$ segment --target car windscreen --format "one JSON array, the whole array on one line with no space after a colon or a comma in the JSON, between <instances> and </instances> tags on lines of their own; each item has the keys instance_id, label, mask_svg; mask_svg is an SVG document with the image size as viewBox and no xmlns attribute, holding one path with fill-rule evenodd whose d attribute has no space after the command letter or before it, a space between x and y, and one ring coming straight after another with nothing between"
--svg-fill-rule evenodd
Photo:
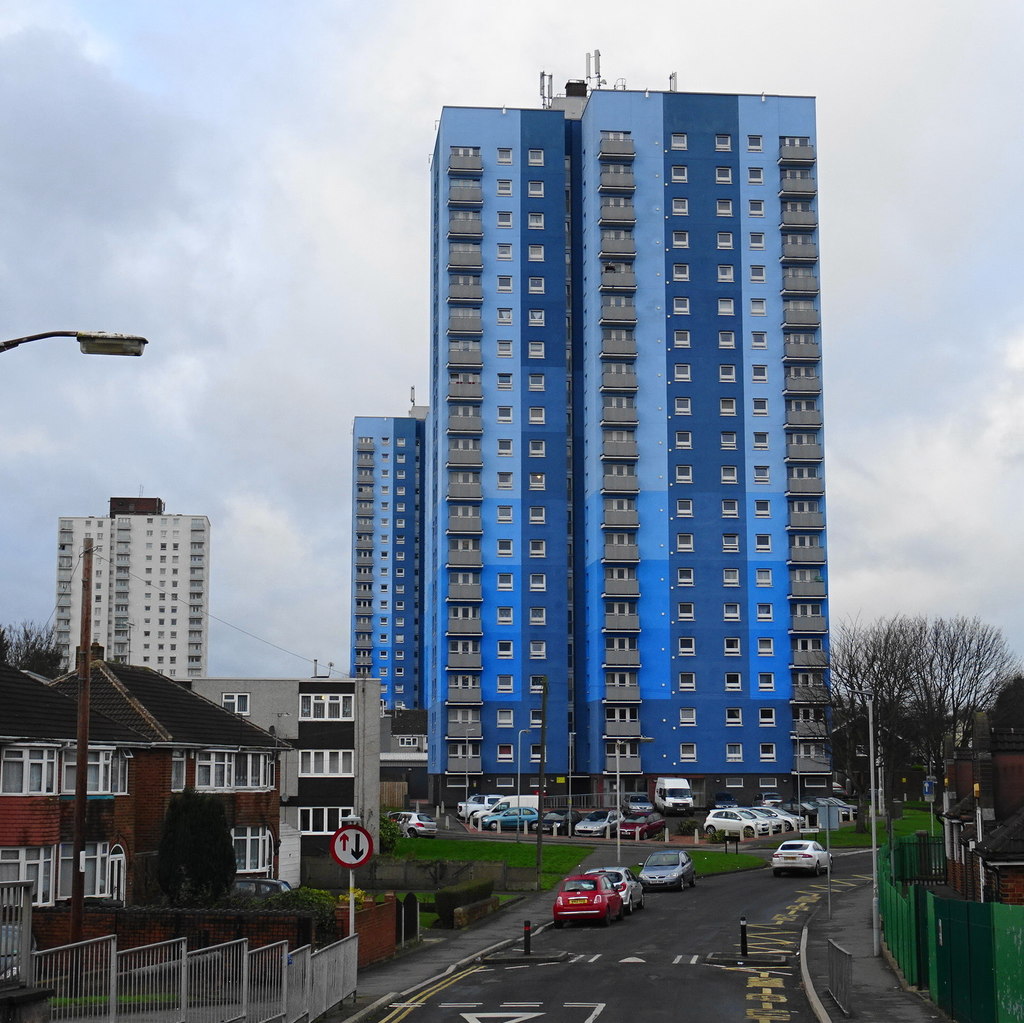
<instances>
[{"instance_id":1,"label":"car windscreen","mask_svg":"<svg viewBox=\"0 0 1024 1023\"><path fill-rule=\"evenodd\" d=\"M584 820L597 821L605 820L608 815L608 811L592 811Z\"/></svg>"},{"instance_id":2,"label":"car windscreen","mask_svg":"<svg viewBox=\"0 0 1024 1023\"><path fill-rule=\"evenodd\" d=\"M657 853L652 855L646 860L645 867L668 866L676 866L679 862L679 854L675 853Z\"/></svg>"}]
</instances>

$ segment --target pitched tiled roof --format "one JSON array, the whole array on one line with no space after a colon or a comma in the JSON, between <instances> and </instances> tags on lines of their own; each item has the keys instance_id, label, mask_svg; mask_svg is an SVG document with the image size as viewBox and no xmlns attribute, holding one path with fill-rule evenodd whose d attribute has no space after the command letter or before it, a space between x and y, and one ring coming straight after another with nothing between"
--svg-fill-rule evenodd
<instances>
[{"instance_id":1,"label":"pitched tiled roof","mask_svg":"<svg viewBox=\"0 0 1024 1023\"><path fill-rule=\"evenodd\" d=\"M988 858L998 859L1004 857L1011 856L1015 859L1019 858L1024 852L1024 806L1012 814L990 832L976 848Z\"/></svg>"},{"instance_id":2,"label":"pitched tiled roof","mask_svg":"<svg viewBox=\"0 0 1024 1023\"><path fill-rule=\"evenodd\" d=\"M236 747L278 748L289 745L244 718L226 710L176 681L149 668L93 660L91 675L91 704L109 717L126 725L148 737L149 741L201 746L216 745ZM71 691L76 683L74 675L58 678L53 685L63 692Z\"/></svg>"},{"instance_id":3,"label":"pitched tiled roof","mask_svg":"<svg viewBox=\"0 0 1024 1023\"><path fill-rule=\"evenodd\" d=\"M59 691L50 684L8 665L0 664L0 740L75 740L77 733L77 681L70 683L64 691ZM90 736L94 741L132 743L148 741L144 735L129 725L112 720L97 707L90 688Z\"/></svg>"}]
</instances>

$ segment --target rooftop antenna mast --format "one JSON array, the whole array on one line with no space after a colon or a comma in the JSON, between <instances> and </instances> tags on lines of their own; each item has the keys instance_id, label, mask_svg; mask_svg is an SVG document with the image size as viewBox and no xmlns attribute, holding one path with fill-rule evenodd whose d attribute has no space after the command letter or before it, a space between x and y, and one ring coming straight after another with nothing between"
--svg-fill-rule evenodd
<instances>
[{"instance_id":1,"label":"rooftop antenna mast","mask_svg":"<svg viewBox=\"0 0 1024 1023\"><path fill-rule=\"evenodd\" d=\"M542 109L549 109L552 104L552 74L546 73L542 70L539 79L539 89Z\"/></svg>"},{"instance_id":2,"label":"rooftop antenna mast","mask_svg":"<svg viewBox=\"0 0 1024 1023\"><path fill-rule=\"evenodd\" d=\"M672 72L669 77L669 92L677 92L677 72Z\"/></svg>"}]
</instances>

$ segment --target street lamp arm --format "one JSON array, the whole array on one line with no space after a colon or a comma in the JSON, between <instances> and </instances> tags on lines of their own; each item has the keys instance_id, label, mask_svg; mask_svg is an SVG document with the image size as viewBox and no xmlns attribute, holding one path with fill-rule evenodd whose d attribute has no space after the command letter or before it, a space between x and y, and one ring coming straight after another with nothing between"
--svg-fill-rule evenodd
<instances>
[{"instance_id":1,"label":"street lamp arm","mask_svg":"<svg viewBox=\"0 0 1024 1023\"><path fill-rule=\"evenodd\" d=\"M10 350L28 342L55 337L72 337L79 341L81 353L88 354L120 355L127 356L141 356L148 341L141 336L107 332L60 330L33 334L0 342L0 353Z\"/></svg>"}]
</instances>

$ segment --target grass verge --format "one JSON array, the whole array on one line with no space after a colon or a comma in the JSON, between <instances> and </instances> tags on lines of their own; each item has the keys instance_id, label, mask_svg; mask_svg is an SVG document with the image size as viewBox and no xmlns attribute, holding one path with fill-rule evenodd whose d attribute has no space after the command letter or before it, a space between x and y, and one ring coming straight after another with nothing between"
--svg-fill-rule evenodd
<instances>
[{"instance_id":1,"label":"grass verge","mask_svg":"<svg viewBox=\"0 0 1024 1023\"><path fill-rule=\"evenodd\" d=\"M865 832L858 832L856 826L846 825L827 836L823 830L813 836L823 845L827 844L832 848L866 848L871 846L870 822L868 819ZM919 831L930 833L932 815L926 811L905 808L903 817L893 821L893 833L896 838L912 835ZM887 841L887 832L884 818L879 817L877 821L877 833L879 846Z\"/></svg>"}]
</instances>

